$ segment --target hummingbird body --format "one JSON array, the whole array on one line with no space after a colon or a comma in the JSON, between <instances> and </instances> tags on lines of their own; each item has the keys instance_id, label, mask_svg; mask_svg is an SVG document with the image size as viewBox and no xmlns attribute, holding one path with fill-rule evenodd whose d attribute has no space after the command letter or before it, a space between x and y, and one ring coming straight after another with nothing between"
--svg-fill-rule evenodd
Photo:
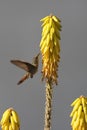
<instances>
[{"instance_id":1,"label":"hummingbird body","mask_svg":"<svg viewBox=\"0 0 87 130\"><path fill-rule=\"evenodd\" d=\"M20 60L11 60L11 63L21 68L22 69L23 69L27 72L21 79L17 84L19 85L24 82L24 81L30 77L31 78L33 78L33 76L38 70L38 66L39 56L40 54L37 55L37 56L33 58L33 63L31 64L27 62Z\"/></svg>"}]
</instances>

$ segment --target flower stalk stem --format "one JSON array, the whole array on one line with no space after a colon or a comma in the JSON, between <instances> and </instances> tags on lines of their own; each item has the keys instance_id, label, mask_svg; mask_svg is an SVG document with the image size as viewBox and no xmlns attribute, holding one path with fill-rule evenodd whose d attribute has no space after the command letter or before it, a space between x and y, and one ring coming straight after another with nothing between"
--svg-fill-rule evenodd
<instances>
[{"instance_id":1,"label":"flower stalk stem","mask_svg":"<svg viewBox=\"0 0 87 130\"><path fill-rule=\"evenodd\" d=\"M52 83L51 82L47 82L46 85L46 96L45 109L45 121L44 130L51 130L51 120L52 106L52 96L53 90Z\"/></svg>"}]
</instances>

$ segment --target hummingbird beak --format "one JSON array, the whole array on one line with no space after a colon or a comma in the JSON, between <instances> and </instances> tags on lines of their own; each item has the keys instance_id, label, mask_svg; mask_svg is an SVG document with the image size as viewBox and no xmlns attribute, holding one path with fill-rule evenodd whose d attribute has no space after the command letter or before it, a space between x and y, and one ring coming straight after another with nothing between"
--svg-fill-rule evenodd
<instances>
[{"instance_id":1,"label":"hummingbird beak","mask_svg":"<svg viewBox=\"0 0 87 130\"><path fill-rule=\"evenodd\" d=\"M35 57L39 57L40 53L37 53L39 54Z\"/></svg>"},{"instance_id":2,"label":"hummingbird beak","mask_svg":"<svg viewBox=\"0 0 87 130\"><path fill-rule=\"evenodd\" d=\"M39 52L34 58L34 59L38 59L38 58L40 54Z\"/></svg>"}]
</instances>

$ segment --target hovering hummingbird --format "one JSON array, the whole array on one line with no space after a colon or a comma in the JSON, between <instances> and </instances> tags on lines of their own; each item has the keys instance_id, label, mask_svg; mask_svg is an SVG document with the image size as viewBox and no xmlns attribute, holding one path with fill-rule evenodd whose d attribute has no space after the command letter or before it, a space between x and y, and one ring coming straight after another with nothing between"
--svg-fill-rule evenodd
<instances>
[{"instance_id":1,"label":"hovering hummingbird","mask_svg":"<svg viewBox=\"0 0 87 130\"><path fill-rule=\"evenodd\" d=\"M37 72L38 68L39 57L40 53L38 55L33 58L33 60L32 64L21 60L11 60L10 62L15 65L22 69L23 69L27 72L20 80L17 84L18 85L19 85L24 82L24 81L30 77L31 78L33 78L33 75Z\"/></svg>"}]
</instances>

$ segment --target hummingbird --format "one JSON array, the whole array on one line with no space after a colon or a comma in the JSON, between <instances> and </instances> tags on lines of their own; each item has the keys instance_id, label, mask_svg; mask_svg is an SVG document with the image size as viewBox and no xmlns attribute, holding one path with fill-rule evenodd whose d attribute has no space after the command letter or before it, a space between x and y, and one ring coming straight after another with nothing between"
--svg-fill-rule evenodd
<instances>
[{"instance_id":1,"label":"hummingbird","mask_svg":"<svg viewBox=\"0 0 87 130\"><path fill-rule=\"evenodd\" d=\"M26 71L26 74L21 78L17 84L18 85L19 85L24 82L24 81L30 77L31 78L33 78L33 76L38 70L38 63L39 65L38 61L39 63L39 58L40 52L38 55L33 58L33 60L32 64L21 60L11 60L10 62L13 64Z\"/></svg>"}]
</instances>

